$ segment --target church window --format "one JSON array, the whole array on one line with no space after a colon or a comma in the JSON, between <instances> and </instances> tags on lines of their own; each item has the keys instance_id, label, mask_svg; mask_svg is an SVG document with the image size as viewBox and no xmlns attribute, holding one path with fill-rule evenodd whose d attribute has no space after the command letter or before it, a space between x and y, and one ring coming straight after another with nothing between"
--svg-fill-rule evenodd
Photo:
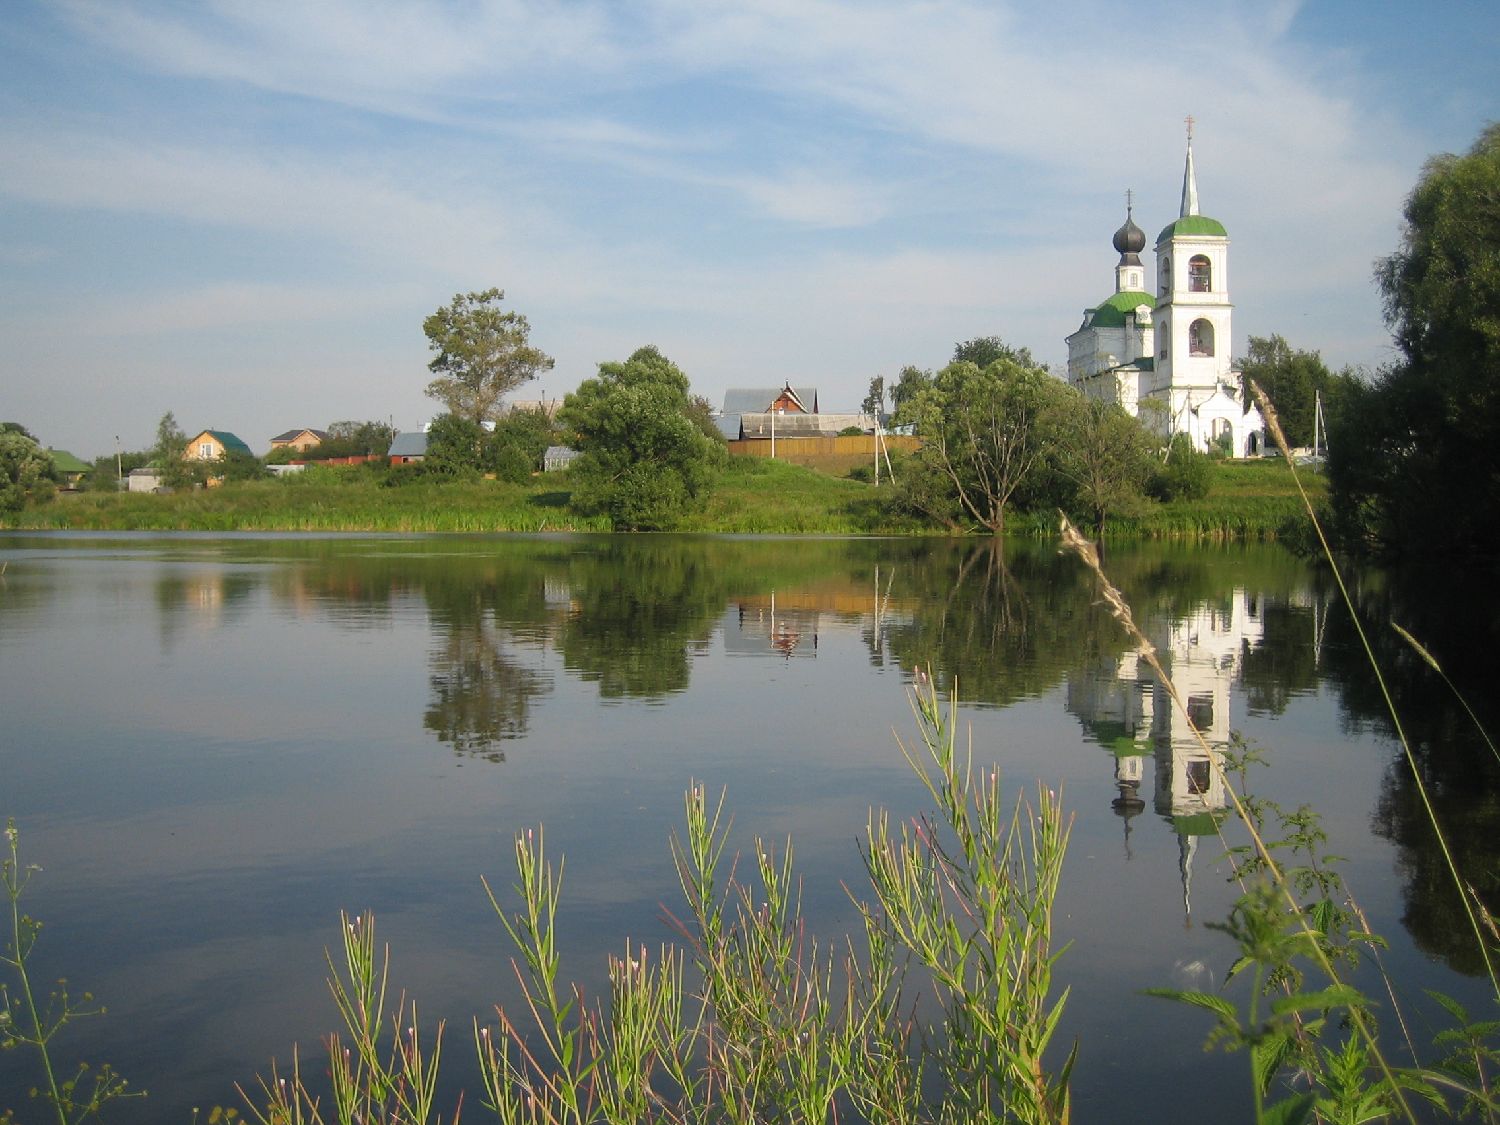
<instances>
[{"instance_id":1,"label":"church window","mask_svg":"<svg viewBox=\"0 0 1500 1125\"><path fill-rule=\"evenodd\" d=\"M1189 355L1210 357L1214 355L1214 331L1211 322L1205 319L1199 319L1192 322L1189 331Z\"/></svg>"},{"instance_id":2,"label":"church window","mask_svg":"<svg viewBox=\"0 0 1500 1125\"><path fill-rule=\"evenodd\" d=\"M1209 292L1212 287L1212 268L1209 259L1203 255L1196 255L1190 259L1188 266L1189 272L1189 290L1195 292Z\"/></svg>"},{"instance_id":3,"label":"church window","mask_svg":"<svg viewBox=\"0 0 1500 1125\"><path fill-rule=\"evenodd\" d=\"M1159 293L1164 296L1168 294L1170 287L1170 257L1163 256L1160 260L1159 277Z\"/></svg>"}]
</instances>

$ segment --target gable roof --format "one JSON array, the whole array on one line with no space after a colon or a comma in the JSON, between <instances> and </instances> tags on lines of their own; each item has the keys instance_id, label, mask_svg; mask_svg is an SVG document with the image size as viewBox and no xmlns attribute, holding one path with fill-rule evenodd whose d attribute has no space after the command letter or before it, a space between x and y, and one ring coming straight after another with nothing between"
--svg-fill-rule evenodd
<instances>
[{"instance_id":1,"label":"gable roof","mask_svg":"<svg viewBox=\"0 0 1500 1125\"><path fill-rule=\"evenodd\" d=\"M228 452L238 452L253 456L252 452L246 443L232 432L208 429L200 432L187 443L191 445L204 436L212 437Z\"/></svg>"},{"instance_id":2,"label":"gable roof","mask_svg":"<svg viewBox=\"0 0 1500 1125\"><path fill-rule=\"evenodd\" d=\"M315 428L306 427L286 431L270 439L273 444L280 442L288 442L304 434L312 434L321 440L327 440L329 436L328 432Z\"/></svg>"},{"instance_id":3,"label":"gable roof","mask_svg":"<svg viewBox=\"0 0 1500 1125\"><path fill-rule=\"evenodd\" d=\"M397 434L389 448L387 456L392 457L426 456L428 435L423 431L404 431Z\"/></svg>"},{"instance_id":4,"label":"gable roof","mask_svg":"<svg viewBox=\"0 0 1500 1125\"><path fill-rule=\"evenodd\" d=\"M54 450L49 450L55 467L59 472L68 473L85 473L92 470L92 466L82 461L70 452L63 450Z\"/></svg>"},{"instance_id":5,"label":"gable roof","mask_svg":"<svg viewBox=\"0 0 1500 1125\"><path fill-rule=\"evenodd\" d=\"M809 413L818 413L818 396L816 387L792 388L788 385L780 386L730 389L726 391L722 414L766 413L778 398L789 388Z\"/></svg>"}]
</instances>

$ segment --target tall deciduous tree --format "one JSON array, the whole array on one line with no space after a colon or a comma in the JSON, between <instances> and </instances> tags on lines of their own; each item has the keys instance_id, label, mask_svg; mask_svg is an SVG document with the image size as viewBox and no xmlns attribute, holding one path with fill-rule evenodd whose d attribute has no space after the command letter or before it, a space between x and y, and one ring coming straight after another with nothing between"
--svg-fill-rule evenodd
<instances>
[{"instance_id":1,"label":"tall deciduous tree","mask_svg":"<svg viewBox=\"0 0 1500 1125\"><path fill-rule=\"evenodd\" d=\"M188 438L178 424L172 411L167 411L158 422L156 441L151 451L151 463L158 470L161 480L170 487L179 488L203 482L202 462L190 463L184 459Z\"/></svg>"},{"instance_id":2,"label":"tall deciduous tree","mask_svg":"<svg viewBox=\"0 0 1500 1125\"><path fill-rule=\"evenodd\" d=\"M423 330L435 355L428 368L438 376L427 386L426 393L444 404L448 412L478 424L497 418L502 397L541 372L553 368L554 359L529 343L530 326L525 316L513 311L501 311L504 291L496 288L459 295L424 321Z\"/></svg>"},{"instance_id":3,"label":"tall deciduous tree","mask_svg":"<svg viewBox=\"0 0 1500 1125\"><path fill-rule=\"evenodd\" d=\"M1446 550L1500 557L1500 123L1487 128L1465 156L1443 155L1431 159L1406 203L1401 247L1377 265L1376 276L1402 361L1381 373L1372 387L1356 390L1334 425L1330 443L1330 479L1335 511L1354 524L1353 530L1380 547L1404 554Z\"/></svg>"},{"instance_id":4,"label":"tall deciduous tree","mask_svg":"<svg viewBox=\"0 0 1500 1125\"><path fill-rule=\"evenodd\" d=\"M883 410L885 394L885 382L883 376L875 376L870 381L868 392L860 407L864 413L878 416Z\"/></svg>"},{"instance_id":5,"label":"tall deciduous tree","mask_svg":"<svg viewBox=\"0 0 1500 1125\"><path fill-rule=\"evenodd\" d=\"M1138 420L1117 405L1091 401L1071 389L1059 414L1061 423L1052 461L1057 472L1071 484L1071 507L1089 518L1098 537L1102 538L1108 516L1127 510L1144 499L1145 485L1159 462L1155 452L1159 443Z\"/></svg>"},{"instance_id":6,"label":"tall deciduous tree","mask_svg":"<svg viewBox=\"0 0 1500 1125\"><path fill-rule=\"evenodd\" d=\"M56 475L52 455L42 448L25 427L15 423L0 423L0 511L19 511L28 499L51 494L51 486Z\"/></svg>"},{"instance_id":7,"label":"tall deciduous tree","mask_svg":"<svg viewBox=\"0 0 1500 1125\"><path fill-rule=\"evenodd\" d=\"M1248 391L1248 381L1253 380L1270 399L1289 443L1294 446L1304 447L1313 444L1315 408L1318 396L1322 396L1326 416L1338 409L1355 376L1346 371L1337 375L1329 371L1318 352L1293 349L1281 335L1266 337L1250 336L1247 355L1237 363Z\"/></svg>"},{"instance_id":8,"label":"tall deciduous tree","mask_svg":"<svg viewBox=\"0 0 1500 1125\"><path fill-rule=\"evenodd\" d=\"M913 402L921 391L931 385L933 377L931 373L912 365L907 365L902 368L898 374L897 380L888 390L893 409L902 423L909 421L903 414L904 409Z\"/></svg>"},{"instance_id":9,"label":"tall deciduous tree","mask_svg":"<svg viewBox=\"0 0 1500 1125\"><path fill-rule=\"evenodd\" d=\"M575 485L573 501L581 510L606 513L618 530L666 530L705 496L723 454L723 444L710 439L693 420L688 377L653 346L645 346L623 363L601 363L598 377L586 381L566 399L558 417L581 453L570 469Z\"/></svg>"},{"instance_id":10,"label":"tall deciduous tree","mask_svg":"<svg viewBox=\"0 0 1500 1125\"><path fill-rule=\"evenodd\" d=\"M475 476L479 473L486 436L484 428L477 422L454 413L446 413L435 418L428 428L426 453L422 463L424 472L452 477Z\"/></svg>"},{"instance_id":11,"label":"tall deciduous tree","mask_svg":"<svg viewBox=\"0 0 1500 1125\"><path fill-rule=\"evenodd\" d=\"M1006 343L998 335L976 338L956 344L951 362L969 362L982 369L986 368L998 360L1010 360L1023 367L1032 368L1037 366L1028 348L1024 346L1017 348Z\"/></svg>"},{"instance_id":12,"label":"tall deciduous tree","mask_svg":"<svg viewBox=\"0 0 1500 1125\"><path fill-rule=\"evenodd\" d=\"M930 386L918 393L909 409L924 442L915 459L946 478L950 493L967 516L998 536L1004 534L1007 511L1020 487L1040 470L1057 439L1057 425L1069 388L1040 368L1024 366L1012 358L1002 358L982 370L966 360L953 363L935 375Z\"/></svg>"}]
</instances>

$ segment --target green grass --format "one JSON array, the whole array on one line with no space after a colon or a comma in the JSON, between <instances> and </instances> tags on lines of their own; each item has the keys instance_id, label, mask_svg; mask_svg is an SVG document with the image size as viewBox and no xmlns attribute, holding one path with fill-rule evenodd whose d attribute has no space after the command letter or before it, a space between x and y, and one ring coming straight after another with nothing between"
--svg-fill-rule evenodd
<instances>
[{"instance_id":1,"label":"green grass","mask_svg":"<svg viewBox=\"0 0 1500 1125\"><path fill-rule=\"evenodd\" d=\"M912 521L883 511L881 501L887 490L853 480L836 478L805 467L767 459L733 458L703 511L691 519L690 531L709 533L754 534L932 534L932 530Z\"/></svg>"},{"instance_id":2,"label":"green grass","mask_svg":"<svg viewBox=\"0 0 1500 1125\"><path fill-rule=\"evenodd\" d=\"M420 481L397 487L384 487L362 474L350 473L347 484L336 479L337 469L305 482L257 481L167 495L86 493L59 497L55 502L24 511L9 526L41 529L120 530L455 532L608 531L606 521L573 513L551 479L526 487L491 481L447 482Z\"/></svg>"},{"instance_id":3,"label":"green grass","mask_svg":"<svg viewBox=\"0 0 1500 1125\"><path fill-rule=\"evenodd\" d=\"M0 521L0 526L22 529L379 532L480 532L609 531L606 520L572 511L566 475L543 475L524 485L482 480L447 482L419 479L390 488L369 471L329 468L276 480L241 483L168 495L116 493L65 494ZM703 509L678 530L696 533L795 535L932 535L943 530L885 510L888 489L780 461L733 457ZM1110 518L1110 538L1268 539L1286 536L1307 522L1290 473L1280 461L1218 463L1208 497L1165 504L1142 502L1137 511ZM1055 534L1055 512L1016 514L1009 523L1012 534ZM1316 501L1322 498L1321 478L1309 477Z\"/></svg>"}]
</instances>

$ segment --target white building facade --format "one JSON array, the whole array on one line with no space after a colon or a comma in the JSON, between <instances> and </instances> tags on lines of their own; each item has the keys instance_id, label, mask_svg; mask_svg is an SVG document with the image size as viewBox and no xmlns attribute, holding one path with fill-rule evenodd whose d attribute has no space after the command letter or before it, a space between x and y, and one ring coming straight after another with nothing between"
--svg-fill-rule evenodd
<instances>
[{"instance_id":1,"label":"white building facade","mask_svg":"<svg viewBox=\"0 0 1500 1125\"><path fill-rule=\"evenodd\" d=\"M1086 309L1080 328L1068 337L1068 381L1091 399L1118 404L1164 434L1186 433L1201 452L1221 447L1234 457L1258 456L1264 449L1264 422L1254 406L1246 410L1240 396L1239 373L1232 368L1232 304L1229 297L1227 232L1221 223L1200 213L1190 133L1179 217L1162 230L1155 243L1156 293L1147 292L1141 253L1147 243L1128 206L1126 223L1114 234L1113 244L1120 257L1115 270L1115 292L1098 306Z\"/></svg>"}]
</instances>

